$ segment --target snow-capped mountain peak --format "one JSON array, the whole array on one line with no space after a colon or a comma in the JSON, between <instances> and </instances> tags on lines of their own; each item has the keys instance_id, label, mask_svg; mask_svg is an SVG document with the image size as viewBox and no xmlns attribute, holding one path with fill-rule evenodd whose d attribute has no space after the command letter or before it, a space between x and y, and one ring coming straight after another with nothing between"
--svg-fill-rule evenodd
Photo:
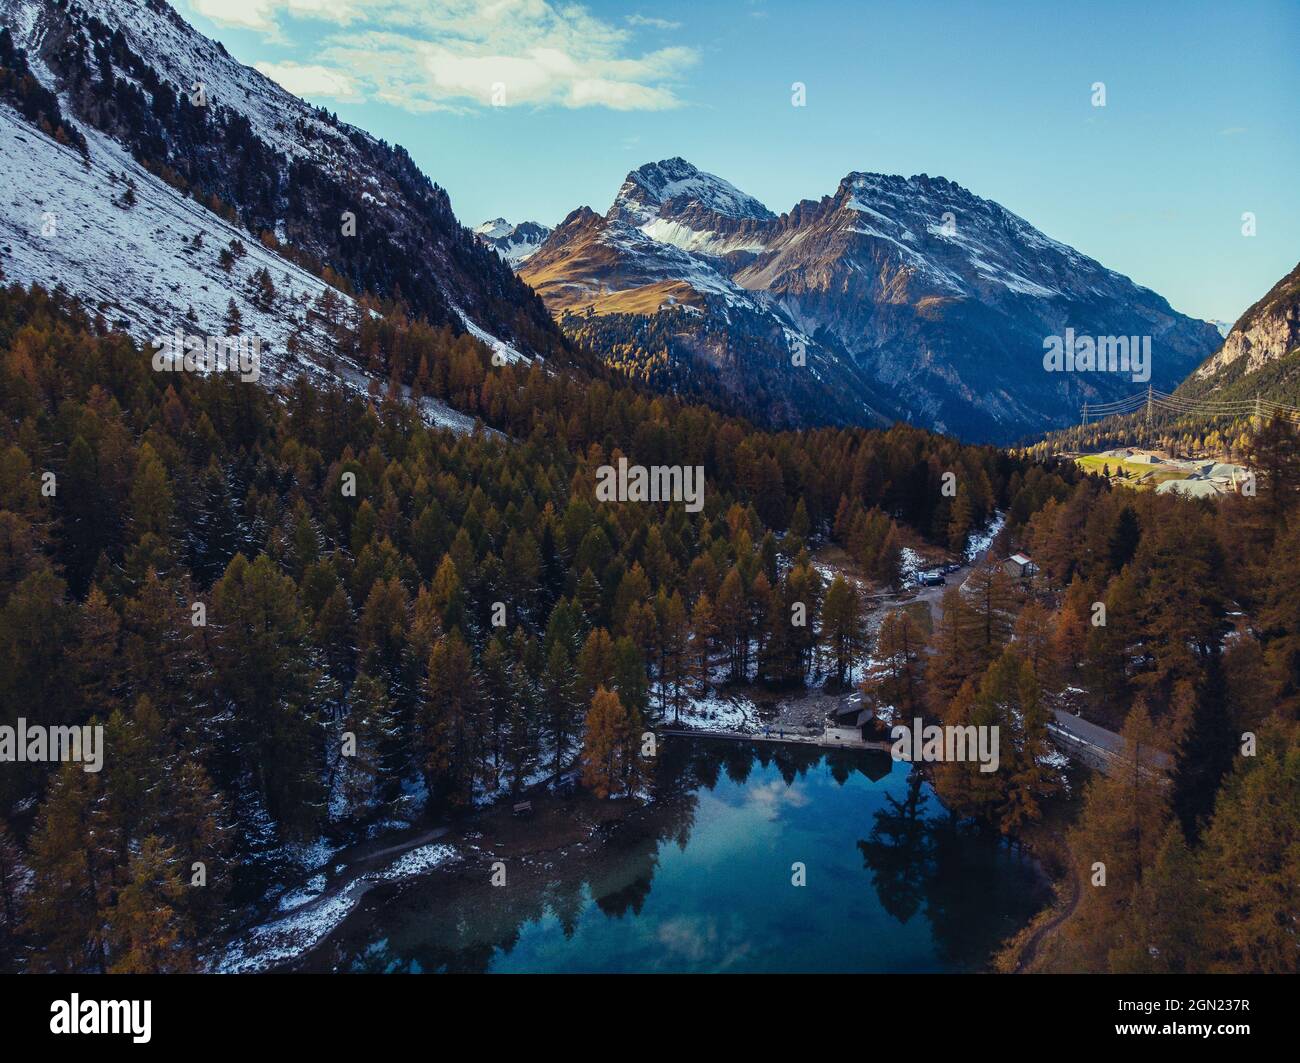
<instances>
[{"instance_id":1,"label":"snow-capped mountain peak","mask_svg":"<svg viewBox=\"0 0 1300 1063\"><path fill-rule=\"evenodd\" d=\"M723 179L700 170L680 157L646 164L628 174L616 197L608 215L643 224L660 217L676 217L707 212L732 220L767 220L775 217L763 204Z\"/></svg>"},{"instance_id":2,"label":"snow-capped mountain peak","mask_svg":"<svg viewBox=\"0 0 1300 1063\"><path fill-rule=\"evenodd\" d=\"M849 172L830 196L803 201L779 217L729 183L676 158L642 166L628 175L603 218L584 211L568 217L520 271L558 316L577 311L568 326L599 349L604 337L626 357L630 336L647 330L630 319L673 314L666 343L680 358L694 361L683 377L703 371L728 376L727 389L742 395L756 390L745 379L747 361L794 420L862 419L864 406L941 430L1006 441L1068 423L1081 403L1124 395L1135 383L1117 374L1048 374L1043 365L1044 339L1070 328L1083 335L1151 337L1156 386L1172 387L1218 343L1213 329L1178 314L1159 296L1044 233L1009 210L940 176ZM790 364L807 366L807 373L789 373Z\"/></svg>"},{"instance_id":3,"label":"snow-capped mountain peak","mask_svg":"<svg viewBox=\"0 0 1300 1063\"><path fill-rule=\"evenodd\" d=\"M479 241L496 251L509 264L516 269L531 257L552 232L552 227L535 222L511 223L499 217L480 224L473 231Z\"/></svg>"}]
</instances>

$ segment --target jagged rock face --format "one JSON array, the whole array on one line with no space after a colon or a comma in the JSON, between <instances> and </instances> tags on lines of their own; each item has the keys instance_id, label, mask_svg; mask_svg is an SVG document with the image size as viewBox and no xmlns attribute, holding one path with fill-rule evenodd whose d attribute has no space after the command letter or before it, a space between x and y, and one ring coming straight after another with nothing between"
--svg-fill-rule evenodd
<instances>
[{"instance_id":1,"label":"jagged rock face","mask_svg":"<svg viewBox=\"0 0 1300 1063\"><path fill-rule=\"evenodd\" d=\"M483 223L473 231L479 241L499 254L511 267L516 269L536 252L552 231L551 227L534 222L509 223L503 218L498 218Z\"/></svg>"},{"instance_id":2,"label":"jagged rock face","mask_svg":"<svg viewBox=\"0 0 1300 1063\"><path fill-rule=\"evenodd\" d=\"M1170 389L1218 344L1214 327L1176 313L1163 298L1041 233L1015 214L942 178L851 173L832 196L801 203L779 218L751 196L677 158L633 170L603 217L584 207L567 218L520 270L555 313L590 317L695 312L683 319L673 355L690 358L705 327L712 334L711 359L697 368L725 366L735 391L743 391L758 319L808 352L804 367L789 365L785 385L800 424L898 417L972 438L1008 441L1071 422L1083 402L1117 398L1146 386L1128 374L1046 372L1043 341L1071 329L1080 336L1151 336L1153 384ZM769 385L775 386L776 351L760 351ZM586 324L583 332L598 343L601 326ZM628 328L610 323L605 330L620 338ZM717 337L731 331L731 344Z\"/></svg>"},{"instance_id":3,"label":"jagged rock face","mask_svg":"<svg viewBox=\"0 0 1300 1063\"><path fill-rule=\"evenodd\" d=\"M332 268L354 291L401 298L419 315L459 331L478 328L522 349L551 356L567 346L540 301L454 217L447 194L421 172L402 148L391 146L298 99L255 70L237 63L220 44L195 31L163 0L0 0L0 17L43 85L58 93L70 120L111 140L173 187L194 192L254 235L267 234L296 261Z\"/></svg>"},{"instance_id":4,"label":"jagged rock face","mask_svg":"<svg viewBox=\"0 0 1300 1063\"><path fill-rule=\"evenodd\" d=\"M1300 263L1261 299L1243 314L1226 337L1221 348L1198 368L1189 384L1195 383L1201 391L1211 391L1220 385L1260 371L1300 350Z\"/></svg>"}]
</instances>

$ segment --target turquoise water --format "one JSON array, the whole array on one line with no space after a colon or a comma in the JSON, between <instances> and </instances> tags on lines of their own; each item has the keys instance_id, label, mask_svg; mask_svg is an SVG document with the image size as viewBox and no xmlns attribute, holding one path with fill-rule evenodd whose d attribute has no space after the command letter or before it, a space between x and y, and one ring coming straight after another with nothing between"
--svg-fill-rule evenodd
<instances>
[{"instance_id":1,"label":"turquoise water","mask_svg":"<svg viewBox=\"0 0 1300 1063\"><path fill-rule=\"evenodd\" d=\"M796 749L681 741L663 750L656 784L660 808L647 821L624 823L572 874L558 855L521 886L448 892L434 883L403 892L399 903L379 903L332 942L326 966L352 970L544 972L929 972L979 970L1002 939L1025 923L1047 899L1046 883L1036 865L993 838L954 823L928 785L883 754L812 754ZM792 884L800 863L805 885Z\"/></svg>"}]
</instances>

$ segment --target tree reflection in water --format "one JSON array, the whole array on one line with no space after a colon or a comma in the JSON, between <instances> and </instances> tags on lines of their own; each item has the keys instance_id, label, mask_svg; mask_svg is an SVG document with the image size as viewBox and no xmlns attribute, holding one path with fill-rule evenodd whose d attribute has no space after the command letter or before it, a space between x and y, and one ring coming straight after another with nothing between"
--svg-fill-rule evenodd
<instances>
[{"instance_id":1,"label":"tree reflection in water","mask_svg":"<svg viewBox=\"0 0 1300 1063\"><path fill-rule=\"evenodd\" d=\"M702 794L714 791L723 778L734 802L735 788L748 786L759 769L769 781L774 770L788 786L816 771L826 773L839 791L858 774L873 783L870 834L856 843L879 909L902 928L922 914L928 922L938 969L981 967L999 940L1022 924L1045 898L1045 884L1033 863L949 815L919 774L894 764L888 756L787 745L689 740L662 742L653 782L653 801L629 811L582 846L510 860L510 886L484 891L486 851L454 869L401 885L379 887L300 967L316 970L486 972L518 946L524 926L553 919L565 941L571 941L593 905L607 919L621 922L641 918L667 845L685 851L696 828ZM799 919L797 910L782 914L769 902L762 911L772 932L780 932L782 918ZM852 833L852 807L834 805L835 827ZM746 913L726 912L732 921L748 927ZM836 890L852 892L851 878L836 882ZM689 916L702 921L708 914L692 909ZM819 808L808 815L816 827Z\"/></svg>"}]
</instances>

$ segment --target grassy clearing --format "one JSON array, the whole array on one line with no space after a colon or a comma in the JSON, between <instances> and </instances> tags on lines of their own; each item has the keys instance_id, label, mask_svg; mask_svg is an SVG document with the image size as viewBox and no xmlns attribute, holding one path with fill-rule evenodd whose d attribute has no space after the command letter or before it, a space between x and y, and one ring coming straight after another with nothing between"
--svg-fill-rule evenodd
<instances>
[{"instance_id":1,"label":"grassy clearing","mask_svg":"<svg viewBox=\"0 0 1300 1063\"><path fill-rule=\"evenodd\" d=\"M1122 467L1129 477L1119 482L1135 488L1155 486L1166 481L1187 479L1190 475L1186 471L1168 467L1128 461L1096 455L1086 455L1075 458L1076 463L1086 471L1100 474L1107 465L1113 478ZM1136 482L1143 477L1142 483Z\"/></svg>"}]
</instances>

